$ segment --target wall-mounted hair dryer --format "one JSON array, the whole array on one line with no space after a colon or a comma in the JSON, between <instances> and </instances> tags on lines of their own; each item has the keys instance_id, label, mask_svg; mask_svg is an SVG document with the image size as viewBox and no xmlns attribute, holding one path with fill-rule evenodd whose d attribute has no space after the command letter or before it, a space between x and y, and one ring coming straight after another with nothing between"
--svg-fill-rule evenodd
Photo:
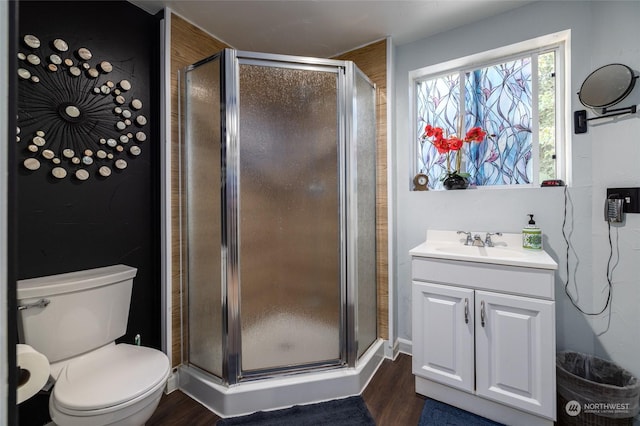
<instances>
[{"instance_id":1,"label":"wall-mounted hair dryer","mask_svg":"<svg viewBox=\"0 0 640 426\"><path fill-rule=\"evenodd\" d=\"M607 188L607 197L605 201L604 212L604 220L610 222L622 222L624 218L624 213L640 213L640 187L633 187L631 188Z\"/></svg>"},{"instance_id":2,"label":"wall-mounted hair dryer","mask_svg":"<svg viewBox=\"0 0 640 426\"><path fill-rule=\"evenodd\" d=\"M623 212L624 208L623 206L624 198L617 198L616 194L612 194L606 199L604 208L604 212L605 220L609 222L623 222Z\"/></svg>"}]
</instances>

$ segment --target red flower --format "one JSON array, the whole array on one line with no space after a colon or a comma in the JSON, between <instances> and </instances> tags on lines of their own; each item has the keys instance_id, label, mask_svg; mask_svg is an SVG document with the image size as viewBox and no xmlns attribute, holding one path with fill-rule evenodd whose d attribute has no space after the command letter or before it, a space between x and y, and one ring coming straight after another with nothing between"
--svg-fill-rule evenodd
<instances>
[{"instance_id":1,"label":"red flower","mask_svg":"<svg viewBox=\"0 0 640 426\"><path fill-rule=\"evenodd\" d=\"M425 137L432 137L441 138L443 133L443 132L442 128L438 127L434 127L428 124L425 128Z\"/></svg>"},{"instance_id":2,"label":"red flower","mask_svg":"<svg viewBox=\"0 0 640 426\"><path fill-rule=\"evenodd\" d=\"M436 148L439 153L447 153L451 149L448 142L448 139L443 138L441 134L437 136L436 135L432 143Z\"/></svg>"},{"instance_id":3,"label":"red flower","mask_svg":"<svg viewBox=\"0 0 640 426\"><path fill-rule=\"evenodd\" d=\"M486 132L484 131L479 127L472 127L466 134L464 141L467 142L482 142L486 136Z\"/></svg>"},{"instance_id":4,"label":"red flower","mask_svg":"<svg viewBox=\"0 0 640 426\"><path fill-rule=\"evenodd\" d=\"M464 141L461 139L455 136L450 136L448 139L449 150L454 151L458 151L462 146Z\"/></svg>"},{"instance_id":5,"label":"red flower","mask_svg":"<svg viewBox=\"0 0 640 426\"><path fill-rule=\"evenodd\" d=\"M450 151L458 151L463 147L464 143L473 142L482 142L486 136L486 132L479 127L470 128L463 139L454 135L445 138L441 127L435 127L429 124L425 126L425 132L423 136L423 139L431 138L431 142L440 154L446 154L447 158L447 173L450 174L450 166L449 162L450 156ZM465 173L460 173L461 162L462 154L458 153L456 156L456 170L452 173L469 176Z\"/></svg>"},{"instance_id":6,"label":"red flower","mask_svg":"<svg viewBox=\"0 0 640 426\"><path fill-rule=\"evenodd\" d=\"M425 132L422 138L432 138L431 142L435 146L439 153L446 153L450 151L456 151L460 150L465 142L475 141L479 142L483 140L486 134L480 127L474 127L468 131L464 139L461 139L454 135L448 137L444 137L444 133L442 127L435 127L429 124L425 126Z\"/></svg>"}]
</instances>

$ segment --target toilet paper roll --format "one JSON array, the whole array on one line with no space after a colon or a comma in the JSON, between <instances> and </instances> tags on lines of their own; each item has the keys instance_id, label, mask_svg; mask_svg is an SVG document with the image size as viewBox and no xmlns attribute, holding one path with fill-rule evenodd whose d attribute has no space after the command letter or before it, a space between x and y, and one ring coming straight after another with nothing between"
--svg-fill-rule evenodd
<instances>
[{"instance_id":1,"label":"toilet paper roll","mask_svg":"<svg viewBox=\"0 0 640 426\"><path fill-rule=\"evenodd\" d=\"M50 367L49 362L45 355L38 352L29 345L21 344L17 344L16 346L18 373L17 402L18 404L30 398L40 391L48 381L50 373Z\"/></svg>"}]
</instances>

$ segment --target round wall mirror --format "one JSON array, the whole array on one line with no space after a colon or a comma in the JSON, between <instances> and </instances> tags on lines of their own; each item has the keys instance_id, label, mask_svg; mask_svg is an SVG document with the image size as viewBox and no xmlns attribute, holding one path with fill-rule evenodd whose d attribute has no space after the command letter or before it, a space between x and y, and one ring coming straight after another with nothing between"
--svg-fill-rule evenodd
<instances>
[{"instance_id":1,"label":"round wall mirror","mask_svg":"<svg viewBox=\"0 0 640 426\"><path fill-rule=\"evenodd\" d=\"M592 108L606 108L614 105L620 102L627 97L634 87L636 76L631 68L622 64L610 64L599 68L592 72L584 81L578 94L581 103L586 106Z\"/></svg>"}]
</instances>

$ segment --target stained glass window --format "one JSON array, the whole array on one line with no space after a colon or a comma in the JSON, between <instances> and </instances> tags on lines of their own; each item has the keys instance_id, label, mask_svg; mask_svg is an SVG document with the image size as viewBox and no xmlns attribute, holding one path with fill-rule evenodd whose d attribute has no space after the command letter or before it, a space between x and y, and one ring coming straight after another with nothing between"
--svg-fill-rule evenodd
<instances>
[{"instance_id":1,"label":"stained glass window","mask_svg":"<svg viewBox=\"0 0 640 426\"><path fill-rule=\"evenodd\" d=\"M541 53L535 52L477 67L457 70L439 75L427 75L415 80L416 117L415 136L417 144L416 172L428 175L430 188L442 188L441 180L447 171L455 169L456 155L462 155L461 172L468 173L470 185L480 186L515 185L536 185L540 180L556 177L556 87L555 82L556 50ZM488 137L481 143L464 144L461 150L448 153L439 153L429 140L422 138L426 124L443 128L444 134L462 136L472 127L479 126L487 132ZM460 117L465 118L460 129Z\"/></svg>"}]
</instances>

